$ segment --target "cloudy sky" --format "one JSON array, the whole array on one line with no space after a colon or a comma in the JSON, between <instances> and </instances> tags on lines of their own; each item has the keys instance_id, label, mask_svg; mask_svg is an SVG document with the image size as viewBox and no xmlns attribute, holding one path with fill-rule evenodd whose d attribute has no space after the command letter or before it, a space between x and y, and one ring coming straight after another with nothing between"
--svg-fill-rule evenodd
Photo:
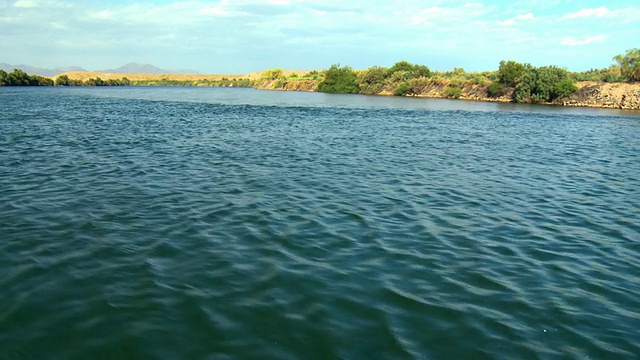
<instances>
[{"instance_id":1,"label":"cloudy sky","mask_svg":"<svg viewBox=\"0 0 640 360\"><path fill-rule=\"evenodd\" d=\"M0 1L0 62L50 68L74 65L92 70L117 67L129 62L150 63L165 69L193 69L207 73L241 73L277 67L292 69L324 69L335 63L360 68L376 65L389 66L400 59L426 65L435 70L449 70L460 66L469 71L496 70L501 59L530 63L537 66L557 65L578 71L610 66L612 56L640 46L640 1L636 0L463 0L394 0L278 0L158 1L140 0L126 1L91 0L83 1L31 0Z\"/></svg>"}]
</instances>

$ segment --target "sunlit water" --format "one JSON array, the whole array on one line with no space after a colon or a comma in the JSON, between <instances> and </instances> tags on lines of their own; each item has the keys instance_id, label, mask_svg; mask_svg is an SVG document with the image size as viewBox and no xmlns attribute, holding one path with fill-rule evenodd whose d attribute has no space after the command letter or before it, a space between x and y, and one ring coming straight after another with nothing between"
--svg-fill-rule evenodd
<instances>
[{"instance_id":1,"label":"sunlit water","mask_svg":"<svg viewBox=\"0 0 640 360\"><path fill-rule=\"evenodd\" d=\"M0 359L182 358L187 359L418 359L633 358L640 354L640 113L456 101L201 88L0 88Z\"/></svg>"}]
</instances>

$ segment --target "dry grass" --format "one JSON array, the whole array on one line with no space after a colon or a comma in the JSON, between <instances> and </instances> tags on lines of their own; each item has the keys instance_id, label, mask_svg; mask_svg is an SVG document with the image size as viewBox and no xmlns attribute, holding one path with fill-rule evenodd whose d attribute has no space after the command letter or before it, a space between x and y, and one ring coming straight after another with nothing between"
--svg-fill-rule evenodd
<instances>
[{"instance_id":1,"label":"dry grass","mask_svg":"<svg viewBox=\"0 0 640 360\"><path fill-rule=\"evenodd\" d=\"M65 72L52 77L55 81L59 76L66 75L71 79L85 81L91 78L95 78L99 77L103 80L120 79L125 77L132 81L157 81L165 79L171 80L184 81L211 80L209 81L219 80L226 78L230 80L235 79L247 78L252 79L260 79L262 75L265 71L258 71L247 74L149 74L127 73L84 72ZM283 75L288 76L296 72L300 77L309 72L304 70L283 70Z\"/></svg>"}]
</instances>

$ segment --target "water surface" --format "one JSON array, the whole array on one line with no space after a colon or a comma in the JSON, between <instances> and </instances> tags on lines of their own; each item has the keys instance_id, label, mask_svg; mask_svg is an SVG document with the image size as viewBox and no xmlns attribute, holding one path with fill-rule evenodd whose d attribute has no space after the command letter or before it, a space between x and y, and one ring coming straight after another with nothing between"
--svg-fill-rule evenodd
<instances>
[{"instance_id":1,"label":"water surface","mask_svg":"<svg viewBox=\"0 0 640 360\"><path fill-rule=\"evenodd\" d=\"M640 117L636 112L422 99L336 95L213 88L0 88L0 359L150 358L405 359L632 358L640 354Z\"/></svg>"}]
</instances>

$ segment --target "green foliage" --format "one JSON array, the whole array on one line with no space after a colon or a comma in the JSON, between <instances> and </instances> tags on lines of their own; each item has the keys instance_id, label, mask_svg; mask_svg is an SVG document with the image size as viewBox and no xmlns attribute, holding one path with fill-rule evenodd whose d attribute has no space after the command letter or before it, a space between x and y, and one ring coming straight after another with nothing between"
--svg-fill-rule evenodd
<instances>
[{"instance_id":1,"label":"green foliage","mask_svg":"<svg viewBox=\"0 0 640 360\"><path fill-rule=\"evenodd\" d=\"M621 82L626 81L626 77L622 76L620 67L616 65L613 65L608 68L598 69L592 69L582 72L575 72L570 74L571 78L577 81L588 81L617 82Z\"/></svg>"},{"instance_id":2,"label":"green foliage","mask_svg":"<svg viewBox=\"0 0 640 360\"><path fill-rule=\"evenodd\" d=\"M405 96L411 94L414 92L412 87L410 83L405 81L400 84L394 91L394 95L397 96Z\"/></svg>"},{"instance_id":3,"label":"green foliage","mask_svg":"<svg viewBox=\"0 0 640 360\"><path fill-rule=\"evenodd\" d=\"M346 66L342 67L338 64L334 64L329 69L325 71L325 79L319 83L317 89L319 92L334 93L353 94L358 93L360 89L357 83L357 75L350 66Z\"/></svg>"},{"instance_id":4,"label":"green foliage","mask_svg":"<svg viewBox=\"0 0 640 360\"><path fill-rule=\"evenodd\" d=\"M623 55L616 55L613 59L619 64L622 76L629 81L640 81L640 48L636 48L625 51L627 52Z\"/></svg>"},{"instance_id":5,"label":"green foliage","mask_svg":"<svg viewBox=\"0 0 640 360\"><path fill-rule=\"evenodd\" d=\"M514 61L507 61L501 60L498 71L498 81L503 84L509 86L513 87L517 85L521 79L526 69L530 68L530 65L518 63Z\"/></svg>"},{"instance_id":6,"label":"green foliage","mask_svg":"<svg viewBox=\"0 0 640 360\"><path fill-rule=\"evenodd\" d=\"M571 78L566 77L561 80L555 84L552 94L552 98L561 98L570 94L577 90L575 83Z\"/></svg>"},{"instance_id":7,"label":"green foliage","mask_svg":"<svg viewBox=\"0 0 640 360\"><path fill-rule=\"evenodd\" d=\"M383 67L373 66L368 69L359 73L358 72L357 81L360 88L360 93L365 94L378 94L382 89L386 77L387 69Z\"/></svg>"},{"instance_id":8,"label":"green foliage","mask_svg":"<svg viewBox=\"0 0 640 360\"><path fill-rule=\"evenodd\" d=\"M303 76L304 78L317 81L322 79L322 75L317 71L316 70L312 70Z\"/></svg>"},{"instance_id":9,"label":"green foliage","mask_svg":"<svg viewBox=\"0 0 640 360\"><path fill-rule=\"evenodd\" d=\"M489 97L498 97L504 95L506 91L506 86L498 82L492 82L488 88L488 93Z\"/></svg>"},{"instance_id":10,"label":"green foliage","mask_svg":"<svg viewBox=\"0 0 640 360\"><path fill-rule=\"evenodd\" d=\"M567 95L576 90L573 79L570 78L568 72L564 69L553 66L546 66L544 67L530 67L523 73L522 78L515 87L514 98L515 102L549 102L554 100L559 97Z\"/></svg>"},{"instance_id":11,"label":"green foliage","mask_svg":"<svg viewBox=\"0 0 640 360\"><path fill-rule=\"evenodd\" d=\"M7 79L8 79L7 84L10 86L29 86L30 84L30 79L29 75L25 72L19 69L15 69L10 73L8 74Z\"/></svg>"},{"instance_id":12,"label":"green foliage","mask_svg":"<svg viewBox=\"0 0 640 360\"><path fill-rule=\"evenodd\" d=\"M25 72L19 69L14 69L10 74L3 70L0 70L0 86L52 86L54 81L49 78L38 75L29 75Z\"/></svg>"},{"instance_id":13,"label":"green foliage","mask_svg":"<svg viewBox=\"0 0 640 360\"><path fill-rule=\"evenodd\" d=\"M386 77L391 77L394 73L401 72L405 72L405 81L413 78L427 77L431 77L431 71L427 66L423 65L412 64L406 61L400 61L395 63L391 68L387 69Z\"/></svg>"},{"instance_id":14,"label":"green foliage","mask_svg":"<svg viewBox=\"0 0 640 360\"><path fill-rule=\"evenodd\" d=\"M85 85L88 86L108 86L108 82L106 82L102 79L99 77L95 77L97 78L91 78L85 81Z\"/></svg>"},{"instance_id":15,"label":"green foliage","mask_svg":"<svg viewBox=\"0 0 640 360\"><path fill-rule=\"evenodd\" d=\"M448 98L452 98L459 99L462 93L462 89L459 87L448 85L449 86L445 87L445 94Z\"/></svg>"},{"instance_id":16,"label":"green foliage","mask_svg":"<svg viewBox=\"0 0 640 360\"><path fill-rule=\"evenodd\" d=\"M263 73L261 77L262 79L273 80L280 79L285 77L282 69L278 68L274 69L271 69L267 70Z\"/></svg>"},{"instance_id":17,"label":"green foliage","mask_svg":"<svg viewBox=\"0 0 640 360\"><path fill-rule=\"evenodd\" d=\"M55 84L57 86L69 86L70 84L70 80L68 76L66 75L61 75L56 79Z\"/></svg>"}]
</instances>

